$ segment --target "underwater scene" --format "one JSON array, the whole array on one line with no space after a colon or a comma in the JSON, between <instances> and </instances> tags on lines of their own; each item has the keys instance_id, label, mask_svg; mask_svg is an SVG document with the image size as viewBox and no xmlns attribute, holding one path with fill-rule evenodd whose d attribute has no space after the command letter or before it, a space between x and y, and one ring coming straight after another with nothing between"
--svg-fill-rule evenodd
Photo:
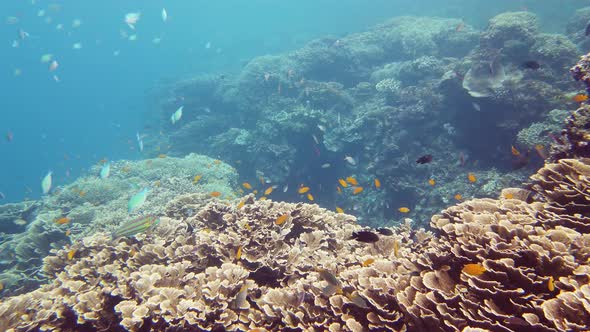
<instances>
[{"instance_id":1,"label":"underwater scene","mask_svg":"<svg viewBox=\"0 0 590 332\"><path fill-rule=\"evenodd\" d=\"M590 331L590 2L585 0L415 0L306 0L128 1L6 0L1 3L0 141L0 331L503 331Z\"/></svg>"}]
</instances>

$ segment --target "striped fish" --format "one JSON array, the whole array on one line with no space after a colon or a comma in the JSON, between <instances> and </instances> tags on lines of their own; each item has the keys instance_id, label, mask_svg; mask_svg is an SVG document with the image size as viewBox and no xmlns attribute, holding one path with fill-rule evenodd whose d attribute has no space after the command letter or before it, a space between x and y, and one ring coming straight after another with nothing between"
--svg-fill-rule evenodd
<instances>
[{"instance_id":1,"label":"striped fish","mask_svg":"<svg viewBox=\"0 0 590 332\"><path fill-rule=\"evenodd\" d=\"M159 224L160 220L158 216L153 215L149 215L135 219L123 224L117 229L112 233L112 238L115 239L121 237L130 237L135 235L146 231L155 227Z\"/></svg>"}]
</instances>

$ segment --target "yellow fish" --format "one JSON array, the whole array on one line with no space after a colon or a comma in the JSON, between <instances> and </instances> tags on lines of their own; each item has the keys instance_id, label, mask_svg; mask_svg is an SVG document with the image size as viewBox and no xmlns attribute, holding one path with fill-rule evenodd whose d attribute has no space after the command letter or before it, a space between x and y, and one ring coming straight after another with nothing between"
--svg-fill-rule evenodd
<instances>
[{"instance_id":1,"label":"yellow fish","mask_svg":"<svg viewBox=\"0 0 590 332\"><path fill-rule=\"evenodd\" d=\"M273 187L271 187L267 188L264 192L264 195L267 196L271 194L273 190Z\"/></svg>"},{"instance_id":2,"label":"yellow fish","mask_svg":"<svg viewBox=\"0 0 590 332\"><path fill-rule=\"evenodd\" d=\"M353 194L356 195L360 193L364 190L364 188L359 186L360 187L355 187L353 191Z\"/></svg>"},{"instance_id":3,"label":"yellow fish","mask_svg":"<svg viewBox=\"0 0 590 332\"><path fill-rule=\"evenodd\" d=\"M517 156L521 155L520 154L519 150L517 149L515 148L517 147L511 146L511 151L512 155Z\"/></svg>"},{"instance_id":4,"label":"yellow fish","mask_svg":"<svg viewBox=\"0 0 590 332\"><path fill-rule=\"evenodd\" d=\"M251 231L252 230L249 224L247 222L244 226L245 229L249 231Z\"/></svg>"},{"instance_id":5,"label":"yellow fish","mask_svg":"<svg viewBox=\"0 0 590 332\"><path fill-rule=\"evenodd\" d=\"M354 178L350 176L346 178L346 182L347 182L353 186L357 186L358 184L357 180Z\"/></svg>"},{"instance_id":6,"label":"yellow fish","mask_svg":"<svg viewBox=\"0 0 590 332\"><path fill-rule=\"evenodd\" d=\"M268 197L262 196L258 199L261 201L267 200L267 198Z\"/></svg>"},{"instance_id":7,"label":"yellow fish","mask_svg":"<svg viewBox=\"0 0 590 332\"><path fill-rule=\"evenodd\" d=\"M70 218L66 217L62 217L60 218L55 220L55 223L59 225L61 225L68 224L71 220Z\"/></svg>"},{"instance_id":8,"label":"yellow fish","mask_svg":"<svg viewBox=\"0 0 590 332\"><path fill-rule=\"evenodd\" d=\"M221 164L221 161L216 159L215 161L214 159L214 164L218 165Z\"/></svg>"},{"instance_id":9,"label":"yellow fish","mask_svg":"<svg viewBox=\"0 0 590 332\"><path fill-rule=\"evenodd\" d=\"M167 155L165 154L160 154L159 153L158 158L163 159L167 157Z\"/></svg>"},{"instance_id":10,"label":"yellow fish","mask_svg":"<svg viewBox=\"0 0 590 332\"><path fill-rule=\"evenodd\" d=\"M195 175L193 179L193 184L197 184L200 180L202 177L202 175Z\"/></svg>"},{"instance_id":11,"label":"yellow fish","mask_svg":"<svg viewBox=\"0 0 590 332\"><path fill-rule=\"evenodd\" d=\"M236 253L236 259L239 260L240 260L242 253L242 246L239 246Z\"/></svg>"},{"instance_id":12,"label":"yellow fish","mask_svg":"<svg viewBox=\"0 0 590 332\"><path fill-rule=\"evenodd\" d=\"M309 187L303 186L304 187L300 187L298 190L298 193L301 194L307 193L310 189Z\"/></svg>"},{"instance_id":13,"label":"yellow fish","mask_svg":"<svg viewBox=\"0 0 590 332\"><path fill-rule=\"evenodd\" d=\"M476 175L475 177L474 173L470 173L472 172L468 173L468 178L469 182L473 183L476 182Z\"/></svg>"},{"instance_id":14,"label":"yellow fish","mask_svg":"<svg viewBox=\"0 0 590 332\"><path fill-rule=\"evenodd\" d=\"M515 196L511 193L505 193L504 196L505 199L513 199L514 197Z\"/></svg>"},{"instance_id":15,"label":"yellow fish","mask_svg":"<svg viewBox=\"0 0 590 332\"><path fill-rule=\"evenodd\" d=\"M555 289L554 279L553 276L550 276L548 282L548 290L551 292L553 292Z\"/></svg>"},{"instance_id":16,"label":"yellow fish","mask_svg":"<svg viewBox=\"0 0 590 332\"><path fill-rule=\"evenodd\" d=\"M344 180L342 179L338 179L338 181L342 187L346 188L347 186L348 188L348 183Z\"/></svg>"},{"instance_id":17,"label":"yellow fish","mask_svg":"<svg viewBox=\"0 0 590 332\"><path fill-rule=\"evenodd\" d=\"M246 201L240 201L236 208L239 209L240 209L244 206L245 202Z\"/></svg>"},{"instance_id":18,"label":"yellow fish","mask_svg":"<svg viewBox=\"0 0 590 332\"><path fill-rule=\"evenodd\" d=\"M277 225L281 225L287 220L288 216L288 214L284 214L280 216L275 220L275 224Z\"/></svg>"},{"instance_id":19,"label":"yellow fish","mask_svg":"<svg viewBox=\"0 0 590 332\"><path fill-rule=\"evenodd\" d=\"M67 230L65 233L66 236L70 236L71 234L71 230Z\"/></svg>"},{"instance_id":20,"label":"yellow fish","mask_svg":"<svg viewBox=\"0 0 590 332\"><path fill-rule=\"evenodd\" d=\"M67 255L67 259L70 260L72 260L76 252L76 251L77 250L73 249L69 251L68 251Z\"/></svg>"},{"instance_id":21,"label":"yellow fish","mask_svg":"<svg viewBox=\"0 0 590 332\"><path fill-rule=\"evenodd\" d=\"M394 242L393 246L394 254L395 257L399 258L399 252L400 246L398 241L397 238Z\"/></svg>"},{"instance_id":22,"label":"yellow fish","mask_svg":"<svg viewBox=\"0 0 590 332\"><path fill-rule=\"evenodd\" d=\"M457 194L453 196L455 197L454 198L458 201L462 200L463 198L461 194Z\"/></svg>"},{"instance_id":23,"label":"yellow fish","mask_svg":"<svg viewBox=\"0 0 590 332\"><path fill-rule=\"evenodd\" d=\"M407 207L402 207L398 208L398 211L402 213L406 213L410 212L410 209Z\"/></svg>"},{"instance_id":24,"label":"yellow fish","mask_svg":"<svg viewBox=\"0 0 590 332\"><path fill-rule=\"evenodd\" d=\"M253 188L252 187L248 182L244 182L242 185L243 187L249 190Z\"/></svg>"},{"instance_id":25,"label":"yellow fish","mask_svg":"<svg viewBox=\"0 0 590 332\"><path fill-rule=\"evenodd\" d=\"M310 193L307 194L307 199L310 201L314 201L314 198L312 194Z\"/></svg>"},{"instance_id":26,"label":"yellow fish","mask_svg":"<svg viewBox=\"0 0 590 332\"><path fill-rule=\"evenodd\" d=\"M344 211L342 208L338 207L336 207L336 212L341 214L345 212Z\"/></svg>"},{"instance_id":27,"label":"yellow fish","mask_svg":"<svg viewBox=\"0 0 590 332\"><path fill-rule=\"evenodd\" d=\"M478 276L482 274L487 270L485 268L482 264L478 263L471 263L465 265L462 270L464 273L475 276Z\"/></svg>"},{"instance_id":28,"label":"yellow fish","mask_svg":"<svg viewBox=\"0 0 590 332\"><path fill-rule=\"evenodd\" d=\"M381 187L381 183L380 180L375 178L374 181L375 186L376 188L380 188Z\"/></svg>"},{"instance_id":29,"label":"yellow fish","mask_svg":"<svg viewBox=\"0 0 590 332\"><path fill-rule=\"evenodd\" d=\"M362 262L362 266L365 267L366 267L372 264L375 260L373 258L370 258L366 259L366 260Z\"/></svg>"},{"instance_id":30,"label":"yellow fish","mask_svg":"<svg viewBox=\"0 0 590 332\"><path fill-rule=\"evenodd\" d=\"M428 180L429 185L433 186L437 183L436 182L435 180L431 178L431 179Z\"/></svg>"}]
</instances>

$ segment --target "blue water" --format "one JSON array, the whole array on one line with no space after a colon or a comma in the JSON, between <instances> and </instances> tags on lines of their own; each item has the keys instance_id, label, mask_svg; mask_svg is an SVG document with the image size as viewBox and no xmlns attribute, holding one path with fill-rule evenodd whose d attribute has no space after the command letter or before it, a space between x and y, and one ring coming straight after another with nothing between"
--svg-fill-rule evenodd
<instances>
[{"instance_id":1,"label":"blue water","mask_svg":"<svg viewBox=\"0 0 590 332\"><path fill-rule=\"evenodd\" d=\"M163 84L204 73L235 73L252 57L265 54L275 54L300 47L313 38L326 35L342 35L363 30L388 18L405 14L462 18L469 24L483 28L490 17L507 10L530 10L538 14L546 31L561 31L568 15L587 1L463 1L323 0L279 1L275 0L225 1L122 1L118 0L86 1L4 0L1 4L0 44L2 57L0 63L0 124L2 164L0 168L0 189L6 196L2 203L40 197L40 179L51 169L54 173L54 183L58 185L69 182L101 159L136 159L142 157L136 149L135 133L142 131L147 113L158 106L151 103L148 92ZM134 32L123 23L125 13L141 11L141 18ZM60 66L54 73L48 72L48 64L40 63L40 56L47 53L54 54ZM11 45L20 27L31 35L15 49ZM122 39L119 32L137 33L137 41ZM20 22L13 25L4 23L7 16L16 16ZM160 17L162 6L168 10L169 18L165 24ZM72 28L73 19L81 19L82 25L78 28ZM15 139L8 143L4 136L10 131ZM71 45L80 42L83 48L75 51ZM57 12L49 8L53 3L61 6ZM162 42L156 45L151 41L158 36ZM63 31L56 30L56 24L64 24ZM38 17L38 10L45 10L45 16ZM22 75L13 75L15 69L21 69ZM54 81L53 74L59 77L60 82ZM51 17L51 23L44 22Z\"/></svg>"}]
</instances>

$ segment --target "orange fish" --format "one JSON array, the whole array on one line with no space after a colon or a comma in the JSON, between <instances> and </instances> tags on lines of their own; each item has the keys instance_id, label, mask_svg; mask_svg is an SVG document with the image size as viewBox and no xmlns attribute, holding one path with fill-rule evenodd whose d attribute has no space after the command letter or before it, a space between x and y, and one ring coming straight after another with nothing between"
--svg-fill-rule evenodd
<instances>
[{"instance_id":1,"label":"orange fish","mask_svg":"<svg viewBox=\"0 0 590 332\"><path fill-rule=\"evenodd\" d=\"M288 216L288 214L285 214L280 216L275 220L275 224L277 225L281 225L287 220Z\"/></svg>"},{"instance_id":2,"label":"orange fish","mask_svg":"<svg viewBox=\"0 0 590 332\"><path fill-rule=\"evenodd\" d=\"M336 212L341 214L345 212L344 211L342 208L338 207L336 207Z\"/></svg>"},{"instance_id":3,"label":"orange fish","mask_svg":"<svg viewBox=\"0 0 590 332\"><path fill-rule=\"evenodd\" d=\"M375 178L374 181L375 186L376 188L380 188L381 187L381 183L380 180Z\"/></svg>"},{"instance_id":4,"label":"orange fish","mask_svg":"<svg viewBox=\"0 0 590 332\"><path fill-rule=\"evenodd\" d=\"M236 252L236 260L240 260L242 253L242 246L239 246Z\"/></svg>"},{"instance_id":5,"label":"orange fish","mask_svg":"<svg viewBox=\"0 0 590 332\"><path fill-rule=\"evenodd\" d=\"M487 271L486 270L485 268L482 264L478 263L469 263L471 264L467 264L463 267L462 272L474 276L478 276L482 274Z\"/></svg>"},{"instance_id":6,"label":"orange fish","mask_svg":"<svg viewBox=\"0 0 590 332\"><path fill-rule=\"evenodd\" d=\"M458 201L462 200L463 199L461 194L457 194L453 196L455 197L454 198Z\"/></svg>"},{"instance_id":7,"label":"orange fish","mask_svg":"<svg viewBox=\"0 0 590 332\"><path fill-rule=\"evenodd\" d=\"M538 145L535 145L535 149L537 152L540 158L545 159L547 159L548 158L548 154L546 149L545 149L544 145L540 144L536 144Z\"/></svg>"},{"instance_id":8,"label":"orange fish","mask_svg":"<svg viewBox=\"0 0 590 332\"><path fill-rule=\"evenodd\" d=\"M211 191L210 196L215 197L219 197L223 194L221 192L215 191L213 192L212 193Z\"/></svg>"},{"instance_id":9,"label":"orange fish","mask_svg":"<svg viewBox=\"0 0 590 332\"><path fill-rule=\"evenodd\" d=\"M240 201L240 203L235 207L238 209L240 209L244 206L245 202L246 201Z\"/></svg>"},{"instance_id":10,"label":"orange fish","mask_svg":"<svg viewBox=\"0 0 590 332\"><path fill-rule=\"evenodd\" d=\"M511 193L505 193L504 196L504 198L509 199L513 199L514 197L515 196Z\"/></svg>"},{"instance_id":11,"label":"orange fish","mask_svg":"<svg viewBox=\"0 0 590 332\"><path fill-rule=\"evenodd\" d=\"M469 174L468 172L468 178L469 182L473 183L476 182L477 179L476 178L475 174L470 172Z\"/></svg>"},{"instance_id":12,"label":"orange fish","mask_svg":"<svg viewBox=\"0 0 590 332\"><path fill-rule=\"evenodd\" d=\"M298 189L298 193L301 194L307 193L310 189L311 188L307 187L303 186L305 187L301 187Z\"/></svg>"},{"instance_id":13,"label":"orange fish","mask_svg":"<svg viewBox=\"0 0 590 332\"><path fill-rule=\"evenodd\" d=\"M398 208L398 211L402 213L406 213L410 212L410 209L407 207L402 207Z\"/></svg>"},{"instance_id":14,"label":"orange fish","mask_svg":"<svg viewBox=\"0 0 590 332\"><path fill-rule=\"evenodd\" d=\"M350 176L346 178L346 182L347 182L353 186L357 186L358 184L357 180L354 178Z\"/></svg>"},{"instance_id":15,"label":"orange fish","mask_svg":"<svg viewBox=\"0 0 590 332\"><path fill-rule=\"evenodd\" d=\"M437 183L436 182L435 180L431 178L431 179L428 180L429 185L433 186Z\"/></svg>"},{"instance_id":16,"label":"orange fish","mask_svg":"<svg viewBox=\"0 0 590 332\"><path fill-rule=\"evenodd\" d=\"M69 251L68 251L67 255L67 259L70 260L72 260L76 252L76 251L77 250L73 249Z\"/></svg>"},{"instance_id":17,"label":"orange fish","mask_svg":"<svg viewBox=\"0 0 590 332\"><path fill-rule=\"evenodd\" d=\"M575 102L581 103L588 100L589 97L585 94L576 94L573 98L572 96L572 100Z\"/></svg>"},{"instance_id":18,"label":"orange fish","mask_svg":"<svg viewBox=\"0 0 590 332\"><path fill-rule=\"evenodd\" d=\"M364 190L364 188L359 186L360 187L355 187L353 191L353 194L356 195L360 193Z\"/></svg>"},{"instance_id":19,"label":"orange fish","mask_svg":"<svg viewBox=\"0 0 590 332\"><path fill-rule=\"evenodd\" d=\"M548 282L548 290L551 292L553 292L555 289L554 279L553 276L550 276Z\"/></svg>"},{"instance_id":20,"label":"orange fish","mask_svg":"<svg viewBox=\"0 0 590 332\"><path fill-rule=\"evenodd\" d=\"M348 185L346 181L342 179L338 179L338 181L342 187L346 188L347 186L348 188Z\"/></svg>"},{"instance_id":21,"label":"orange fish","mask_svg":"<svg viewBox=\"0 0 590 332\"><path fill-rule=\"evenodd\" d=\"M365 267L366 267L372 264L375 260L373 258L370 258L366 259L366 260L362 262L362 266Z\"/></svg>"},{"instance_id":22,"label":"orange fish","mask_svg":"<svg viewBox=\"0 0 590 332\"><path fill-rule=\"evenodd\" d=\"M82 190L79 192L79 196L82 197L84 197L86 194L86 192Z\"/></svg>"},{"instance_id":23,"label":"orange fish","mask_svg":"<svg viewBox=\"0 0 590 332\"><path fill-rule=\"evenodd\" d=\"M511 146L511 151L512 155L517 156L521 155L520 154L519 150L517 149L513 146Z\"/></svg>"},{"instance_id":24,"label":"orange fish","mask_svg":"<svg viewBox=\"0 0 590 332\"><path fill-rule=\"evenodd\" d=\"M104 158L100 160L99 163L100 165L101 163L101 165L106 163L108 160L105 158Z\"/></svg>"},{"instance_id":25,"label":"orange fish","mask_svg":"<svg viewBox=\"0 0 590 332\"><path fill-rule=\"evenodd\" d=\"M307 199L310 201L314 201L314 198L312 194L310 193L307 194Z\"/></svg>"},{"instance_id":26,"label":"orange fish","mask_svg":"<svg viewBox=\"0 0 590 332\"><path fill-rule=\"evenodd\" d=\"M71 221L70 218L66 217L62 217L54 221L59 225L62 225L67 224Z\"/></svg>"},{"instance_id":27,"label":"orange fish","mask_svg":"<svg viewBox=\"0 0 590 332\"><path fill-rule=\"evenodd\" d=\"M266 195L266 196L272 193L273 189L274 188L270 187L268 188L264 191L264 195Z\"/></svg>"}]
</instances>

